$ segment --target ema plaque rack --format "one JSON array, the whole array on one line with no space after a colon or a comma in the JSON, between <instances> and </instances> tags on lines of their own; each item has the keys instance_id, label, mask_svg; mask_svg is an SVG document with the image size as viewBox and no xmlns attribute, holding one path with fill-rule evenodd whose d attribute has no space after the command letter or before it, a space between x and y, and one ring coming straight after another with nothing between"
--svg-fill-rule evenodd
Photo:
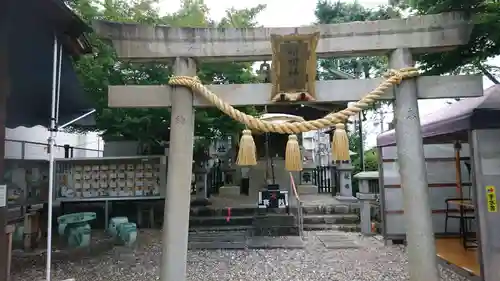
<instances>
[{"instance_id":1,"label":"ema plaque rack","mask_svg":"<svg viewBox=\"0 0 500 281\"><path fill-rule=\"evenodd\" d=\"M164 197L164 187L166 183L166 156L139 156L137 157L120 157L86 158L56 159L55 180L55 196L57 200L65 202L71 201L134 200L159 199Z\"/></svg>"}]
</instances>

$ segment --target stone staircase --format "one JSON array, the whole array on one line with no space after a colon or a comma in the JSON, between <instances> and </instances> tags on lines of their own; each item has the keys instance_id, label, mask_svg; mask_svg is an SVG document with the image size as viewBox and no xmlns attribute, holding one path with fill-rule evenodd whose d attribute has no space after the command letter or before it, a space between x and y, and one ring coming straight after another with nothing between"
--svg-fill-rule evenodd
<instances>
[{"instance_id":1,"label":"stone staircase","mask_svg":"<svg viewBox=\"0 0 500 281\"><path fill-rule=\"evenodd\" d=\"M321 205L317 206L303 206L304 222L304 230L314 231L315 230L341 230L351 232L360 231L359 222L359 208L354 208L348 205L339 205L335 206L329 205Z\"/></svg>"},{"instance_id":2,"label":"stone staircase","mask_svg":"<svg viewBox=\"0 0 500 281\"><path fill-rule=\"evenodd\" d=\"M251 232L255 236L277 236L298 235L299 231L296 218L294 215L296 212L292 210L288 215L284 209L272 210L267 212L253 208L231 208L231 214L228 218L228 213L227 209L215 209L204 207L191 208L190 223L190 232L200 232L241 231ZM351 208L343 205L341 206L305 206L303 209L303 219L304 230L332 230L359 231L359 216L357 210Z\"/></svg>"},{"instance_id":3,"label":"stone staircase","mask_svg":"<svg viewBox=\"0 0 500 281\"><path fill-rule=\"evenodd\" d=\"M286 213L266 212L259 212L254 216L252 226L253 227L252 232L252 236L299 236L300 232L296 217L294 215Z\"/></svg>"}]
</instances>

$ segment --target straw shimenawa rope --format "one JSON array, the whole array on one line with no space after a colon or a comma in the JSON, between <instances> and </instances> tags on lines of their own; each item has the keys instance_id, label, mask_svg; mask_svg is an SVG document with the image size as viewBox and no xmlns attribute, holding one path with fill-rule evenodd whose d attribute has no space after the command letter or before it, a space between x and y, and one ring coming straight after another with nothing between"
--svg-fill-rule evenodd
<instances>
[{"instance_id":1,"label":"straw shimenawa rope","mask_svg":"<svg viewBox=\"0 0 500 281\"><path fill-rule=\"evenodd\" d=\"M193 92L202 96L220 110L235 120L247 126L248 128L264 132L271 132L283 134L296 134L330 127L338 123L346 121L349 117L357 114L380 98L388 88L394 85L400 84L403 79L415 77L419 75L418 70L412 67L399 70L392 70L385 76L386 80L381 83L378 87L358 101L347 108L338 112L333 112L320 119L293 123L276 123L264 121L242 112L225 102L203 85L197 77L181 76L175 76L169 79L169 84L173 86L183 86L191 88Z\"/></svg>"},{"instance_id":2,"label":"straw shimenawa rope","mask_svg":"<svg viewBox=\"0 0 500 281\"><path fill-rule=\"evenodd\" d=\"M338 112L333 112L328 114L322 118L315 120L291 123L280 123L265 121L250 115L243 113L221 99L215 94L210 91L207 87L203 85L197 77L181 76L175 76L169 79L169 84L173 86L183 86L191 88L192 92L202 96L220 110L235 120L245 125L249 129L257 130L263 132L270 132L284 134L296 134L330 127L340 123L344 123L349 117L357 114L368 107L381 97L389 87L400 84L402 80L409 78L417 77L419 73L417 69L412 67L396 70L391 70L384 76L385 80L372 91L358 101L352 104L347 108ZM344 127L340 125L336 127L339 137L334 136L333 144L338 143L335 149L343 151L334 153L337 157L344 158L348 158L348 146L346 134ZM251 161L238 161L240 165L255 165L254 155L241 158L247 158ZM249 149L247 153L255 154L255 150ZM241 147L245 144L240 142L240 153ZM248 133L243 135L248 139ZM349 159L334 159L340 161ZM252 144L248 143L248 147ZM337 138L337 143L334 139Z\"/></svg>"}]
</instances>

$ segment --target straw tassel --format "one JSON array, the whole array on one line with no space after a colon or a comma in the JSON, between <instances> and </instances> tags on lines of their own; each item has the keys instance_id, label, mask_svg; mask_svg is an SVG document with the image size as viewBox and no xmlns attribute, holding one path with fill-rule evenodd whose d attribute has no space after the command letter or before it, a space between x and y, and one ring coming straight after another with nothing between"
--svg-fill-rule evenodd
<instances>
[{"instance_id":1,"label":"straw tassel","mask_svg":"<svg viewBox=\"0 0 500 281\"><path fill-rule=\"evenodd\" d=\"M298 139L296 135L290 135L286 146L285 161L285 166L286 170L291 172L296 171L302 171L302 161L300 147L298 141Z\"/></svg>"},{"instance_id":2,"label":"straw tassel","mask_svg":"<svg viewBox=\"0 0 500 281\"><path fill-rule=\"evenodd\" d=\"M257 165L256 156L256 148L255 143L250 130L245 129L241 138L239 144L239 150L237 158L237 165L242 166L253 166Z\"/></svg>"},{"instance_id":3,"label":"straw tassel","mask_svg":"<svg viewBox=\"0 0 500 281\"><path fill-rule=\"evenodd\" d=\"M346 130L345 129L345 125L341 123L337 123L339 124L336 124L332 142L332 156L335 161L350 161L349 148L349 142Z\"/></svg>"}]
</instances>

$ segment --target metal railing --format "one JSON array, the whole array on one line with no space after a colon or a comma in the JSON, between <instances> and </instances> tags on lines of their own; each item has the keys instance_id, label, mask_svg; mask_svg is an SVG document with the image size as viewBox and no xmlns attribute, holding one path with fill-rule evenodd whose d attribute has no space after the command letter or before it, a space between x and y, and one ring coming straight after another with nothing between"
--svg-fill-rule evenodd
<instances>
[{"instance_id":1,"label":"metal railing","mask_svg":"<svg viewBox=\"0 0 500 281\"><path fill-rule=\"evenodd\" d=\"M292 206L292 210L296 209L296 215L297 223L299 234L302 240L304 240L305 239L303 222L303 203L300 199L295 183L293 176L293 175L290 171L289 176L290 174L291 187L293 195L292 197L294 202L296 206Z\"/></svg>"},{"instance_id":2,"label":"metal railing","mask_svg":"<svg viewBox=\"0 0 500 281\"><path fill-rule=\"evenodd\" d=\"M10 159L48 160L48 144L39 142L20 140L5 139L5 158ZM84 148L75 147L68 145L55 145L54 152L55 158L63 158L86 157L102 157L103 153L103 150Z\"/></svg>"}]
</instances>

